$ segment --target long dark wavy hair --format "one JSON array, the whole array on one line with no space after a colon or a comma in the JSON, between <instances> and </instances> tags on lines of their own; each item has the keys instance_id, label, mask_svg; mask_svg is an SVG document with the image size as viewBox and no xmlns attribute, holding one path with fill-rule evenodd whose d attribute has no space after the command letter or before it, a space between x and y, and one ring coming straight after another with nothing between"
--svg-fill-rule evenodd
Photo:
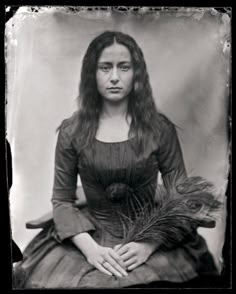
<instances>
[{"instance_id":1,"label":"long dark wavy hair","mask_svg":"<svg viewBox=\"0 0 236 294\"><path fill-rule=\"evenodd\" d=\"M111 46L114 42L126 46L130 52L131 56L134 73L133 82L133 87L129 96L128 107L128 111L127 115L131 115L131 124L129 132L129 138L132 136L136 136L138 140L138 144L136 144L139 152L142 152L145 146L145 137L149 134L156 134L160 126L159 113L157 110L153 97L146 65L142 51L134 39L130 36L121 32L111 31L105 31L94 39L90 44L84 57L82 65L81 76L79 88L78 104L79 108L78 113L77 135L76 135L80 150L90 145L95 138L96 132L98 127L99 119L102 107L102 98L97 90L96 75L98 59L105 48Z\"/></svg>"}]
</instances>

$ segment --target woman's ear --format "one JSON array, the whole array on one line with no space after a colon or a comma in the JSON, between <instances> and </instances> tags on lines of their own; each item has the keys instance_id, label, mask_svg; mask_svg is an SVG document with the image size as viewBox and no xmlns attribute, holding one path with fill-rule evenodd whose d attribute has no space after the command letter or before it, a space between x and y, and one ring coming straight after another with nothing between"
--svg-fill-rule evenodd
<instances>
[{"instance_id":1,"label":"woman's ear","mask_svg":"<svg viewBox=\"0 0 236 294\"><path fill-rule=\"evenodd\" d=\"M138 92L140 88L139 82L137 80L136 82L135 80L134 85L133 87L135 92Z\"/></svg>"}]
</instances>

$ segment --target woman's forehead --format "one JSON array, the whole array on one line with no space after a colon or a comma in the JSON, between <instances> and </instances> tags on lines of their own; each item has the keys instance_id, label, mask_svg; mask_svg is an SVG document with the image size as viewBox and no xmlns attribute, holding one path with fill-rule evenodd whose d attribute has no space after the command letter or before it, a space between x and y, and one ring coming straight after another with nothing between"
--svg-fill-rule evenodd
<instances>
[{"instance_id":1,"label":"woman's forehead","mask_svg":"<svg viewBox=\"0 0 236 294\"><path fill-rule=\"evenodd\" d=\"M104 48L104 49L101 54L99 59L98 62L108 62L125 61L130 62L131 60L131 55L129 49L125 46L121 44L115 42L115 43L108 47Z\"/></svg>"}]
</instances>

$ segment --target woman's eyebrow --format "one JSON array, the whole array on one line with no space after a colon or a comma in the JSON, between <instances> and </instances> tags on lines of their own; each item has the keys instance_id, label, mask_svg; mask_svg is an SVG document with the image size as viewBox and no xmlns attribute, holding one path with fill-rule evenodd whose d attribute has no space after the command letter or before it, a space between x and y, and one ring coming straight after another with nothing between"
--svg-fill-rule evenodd
<instances>
[{"instance_id":1,"label":"woman's eyebrow","mask_svg":"<svg viewBox=\"0 0 236 294\"><path fill-rule=\"evenodd\" d=\"M111 65L114 63L107 61L102 61L97 63L99 64L97 65ZM120 65L121 64L130 64L133 62L129 61L121 61L117 63Z\"/></svg>"},{"instance_id":2,"label":"woman's eyebrow","mask_svg":"<svg viewBox=\"0 0 236 294\"><path fill-rule=\"evenodd\" d=\"M102 62L98 62L98 65L112 65L112 62L104 61L100 61Z\"/></svg>"},{"instance_id":3,"label":"woman's eyebrow","mask_svg":"<svg viewBox=\"0 0 236 294\"><path fill-rule=\"evenodd\" d=\"M118 63L119 65L122 64L131 64L133 62L129 61L122 61Z\"/></svg>"}]
</instances>

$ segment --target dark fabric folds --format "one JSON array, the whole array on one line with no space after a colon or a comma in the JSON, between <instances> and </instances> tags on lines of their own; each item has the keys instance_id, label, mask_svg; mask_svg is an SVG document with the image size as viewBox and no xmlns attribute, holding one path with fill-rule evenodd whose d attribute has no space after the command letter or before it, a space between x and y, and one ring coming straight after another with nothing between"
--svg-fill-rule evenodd
<instances>
[{"instance_id":1,"label":"dark fabric folds","mask_svg":"<svg viewBox=\"0 0 236 294\"><path fill-rule=\"evenodd\" d=\"M77 166L78 162L78 156L72 146L72 141L68 135L66 125L67 127L66 121L63 122L58 137L56 148L55 159L55 170L53 194L52 198L53 210L53 216L57 231L58 240L62 241L67 238L71 237L82 232L93 230L95 230L94 226L91 223L78 209L75 205L76 197L77 180L78 168Z\"/></svg>"}]
</instances>

